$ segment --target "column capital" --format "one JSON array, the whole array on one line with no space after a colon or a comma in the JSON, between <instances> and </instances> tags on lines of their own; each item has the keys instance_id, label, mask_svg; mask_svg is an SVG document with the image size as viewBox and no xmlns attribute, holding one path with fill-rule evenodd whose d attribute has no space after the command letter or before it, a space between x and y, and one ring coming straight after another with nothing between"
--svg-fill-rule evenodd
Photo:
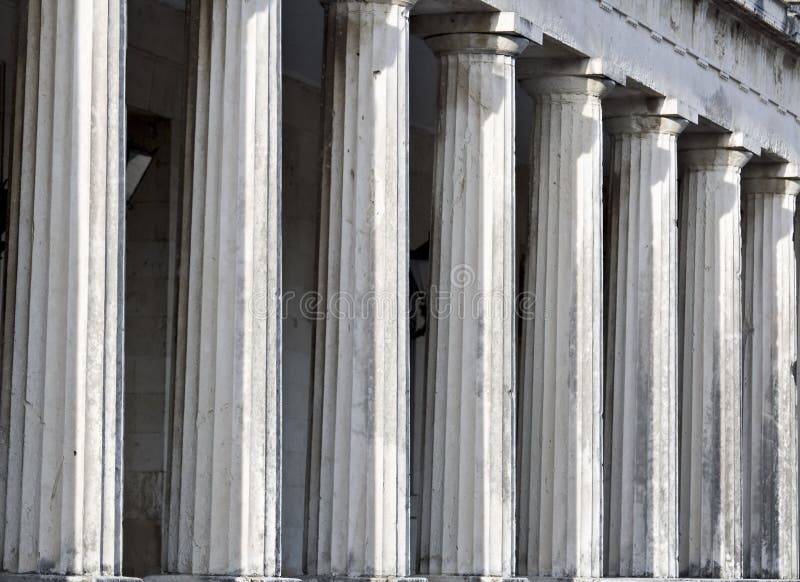
<instances>
[{"instance_id":1,"label":"column capital","mask_svg":"<svg viewBox=\"0 0 800 582\"><path fill-rule=\"evenodd\" d=\"M603 103L604 121L604 128L612 134L630 134L663 133L677 136L683 132L689 124L697 122L697 115L695 111L678 100L673 98L653 98L641 96L630 98L609 99Z\"/></svg>"},{"instance_id":2,"label":"column capital","mask_svg":"<svg viewBox=\"0 0 800 582\"><path fill-rule=\"evenodd\" d=\"M778 162L779 163L754 163L746 166L742 173L742 193L751 195L758 194L767 194L797 196L800 192L800 165L795 164Z\"/></svg>"},{"instance_id":3,"label":"column capital","mask_svg":"<svg viewBox=\"0 0 800 582\"><path fill-rule=\"evenodd\" d=\"M679 162L681 166L691 169L723 169L739 171L748 163L753 156L760 153L760 147L741 133L694 133L684 135L679 141Z\"/></svg>"},{"instance_id":4,"label":"column capital","mask_svg":"<svg viewBox=\"0 0 800 582\"><path fill-rule=\"evenodd\" d=\"M513 12L501 12L497 13L471 13L422 15L411 18L411 34L422 37L437 55L451 53L497 54L501 55L518 56L530 43L541 44L543 36L541 30L528 20Z\"/></svg>"},{"instance_id":5,"label":"column capital","mask_svg":"<svg viewBox=\"0 0 800 582\"><path fill-rule=\"evenodd\" d=\"M616 84L625 85L625 73L602 59L590 58L531 58L518 61L517 76L523 88L532 96L551 94L575 94L603 98Z\"/></svg>"}]
</instances>

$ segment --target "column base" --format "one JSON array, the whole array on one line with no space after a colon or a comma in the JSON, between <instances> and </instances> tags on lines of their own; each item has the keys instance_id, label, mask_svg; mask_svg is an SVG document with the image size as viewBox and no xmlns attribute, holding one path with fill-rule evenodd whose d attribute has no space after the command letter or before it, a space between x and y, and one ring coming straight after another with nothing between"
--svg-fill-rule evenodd
<instances>
[{"instance_id":1,"label":"column base","mask_svg":"<svg viewBox=\"0 0 800 582\"><path fill-rule=\"evenodd\" d=\"M0 582L142 582L142 579L133 577L121 576L95 575L79 575L71 574L67 575L57 574L17 573L0 572Z\"/></svg>"},{"instance_id":2,"label":"column base","mask_svg":"<svg viewBox=\"0 0 800 582\"><path fill-rule=\"evenodd\" d=\"M302 582L296 578L260 576L234 575L205 575L183 574L159 574L145 577L142 582Z\"/></svg>"}]
</instances>

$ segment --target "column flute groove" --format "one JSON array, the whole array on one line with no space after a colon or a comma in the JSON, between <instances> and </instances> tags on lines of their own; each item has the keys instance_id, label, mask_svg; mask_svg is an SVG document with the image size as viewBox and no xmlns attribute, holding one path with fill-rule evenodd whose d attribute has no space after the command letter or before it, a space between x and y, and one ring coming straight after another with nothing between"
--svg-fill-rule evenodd
<instances>
[{"instance_id":1,"label":"column flute groove","mask_svg":"<svg viewBox=\"0 0 800 582\"><path fill-rule=\"evenodd\" d=\"M677 138L688 122L648 111L659 107L659 102L625 100L606 111L605 125L611 136L610 223L606 331L606 399L604 421L606 452L604 467L609 488L605 493L606 570L608 576L676 577L678 573L678 523L677 274Z\"/></svg>"}]
</instances>

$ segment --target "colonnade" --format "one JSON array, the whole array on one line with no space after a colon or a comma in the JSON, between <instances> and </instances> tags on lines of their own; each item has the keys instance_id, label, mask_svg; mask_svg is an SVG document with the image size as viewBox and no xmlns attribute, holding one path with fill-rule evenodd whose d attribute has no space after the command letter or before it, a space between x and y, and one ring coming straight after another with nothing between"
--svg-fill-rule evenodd
<instances>
[{"instance_id":1,"label":"colonnade","mask_svg":"<svg viewBox=\"0 0 800 582\"><path fill-rule=\"evenodd\" d=\"M616 83L593 59L529 55L517 71L522 52L543 42L538 29L512 12L410 16L415 0L327 0L323 172L318 281L325 300L345 294L369 309L348 321L329 311L317 326L311 432L306 563L309 577L385 579L420 575L431 580L576 577L798 578L797 292L793 221L800 176L794 164L753 159L758 150L737 133L700 131L675 98L633 97L604 101ZM20 66L0 403L0 544L4 579L27 573L98 578L120 576L122 356L120 245L123 223L124 0L31 0L23 5L27 37ZM280 0L193 0L189 5L193 44L188 90L183 252L179 281L178 352L164 535L166 577L280 577L280 238ZM422 506L419 564L409 563L408 148L409 34L423 37L439 60L440 87L434 170L430 308ZM515 109L517 80L533 100L531 210L523 278L517 286L515 247ZM516 343L517 287L534 300ZM603 159L604 124L612 152L604 222Z\"/></svg>"}]
</instances>

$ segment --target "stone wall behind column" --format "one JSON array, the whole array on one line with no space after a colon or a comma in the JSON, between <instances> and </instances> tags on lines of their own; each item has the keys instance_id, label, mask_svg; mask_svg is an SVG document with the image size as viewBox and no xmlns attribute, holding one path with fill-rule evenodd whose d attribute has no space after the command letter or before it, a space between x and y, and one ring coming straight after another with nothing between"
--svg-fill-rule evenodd
<instances>
[{"instance_id":1,"label":"stone wall behind column","mask_svg":"<svg viewBox=\"0 0 800 582\"><path fill-rule=\"evenodd\" d=\"M303 574L303 549L307 476L306 460L309 424L309 402L312 380L313 342L313 322L303 315L300 304L303 295L316 290L317 237L320 199L320 89L310 83L289 77L283 77L283 287L285 296L283 338L283 474L282 541L283 557L282 572L285 577ZM412 127L410 133L411 164L410 168L409 223L411 248L416 248L427 240L430 227L430 191L432 183L433 134L426 128ZM412 499L412 549L416 515Z\"/></svg>"}]
</instances>

